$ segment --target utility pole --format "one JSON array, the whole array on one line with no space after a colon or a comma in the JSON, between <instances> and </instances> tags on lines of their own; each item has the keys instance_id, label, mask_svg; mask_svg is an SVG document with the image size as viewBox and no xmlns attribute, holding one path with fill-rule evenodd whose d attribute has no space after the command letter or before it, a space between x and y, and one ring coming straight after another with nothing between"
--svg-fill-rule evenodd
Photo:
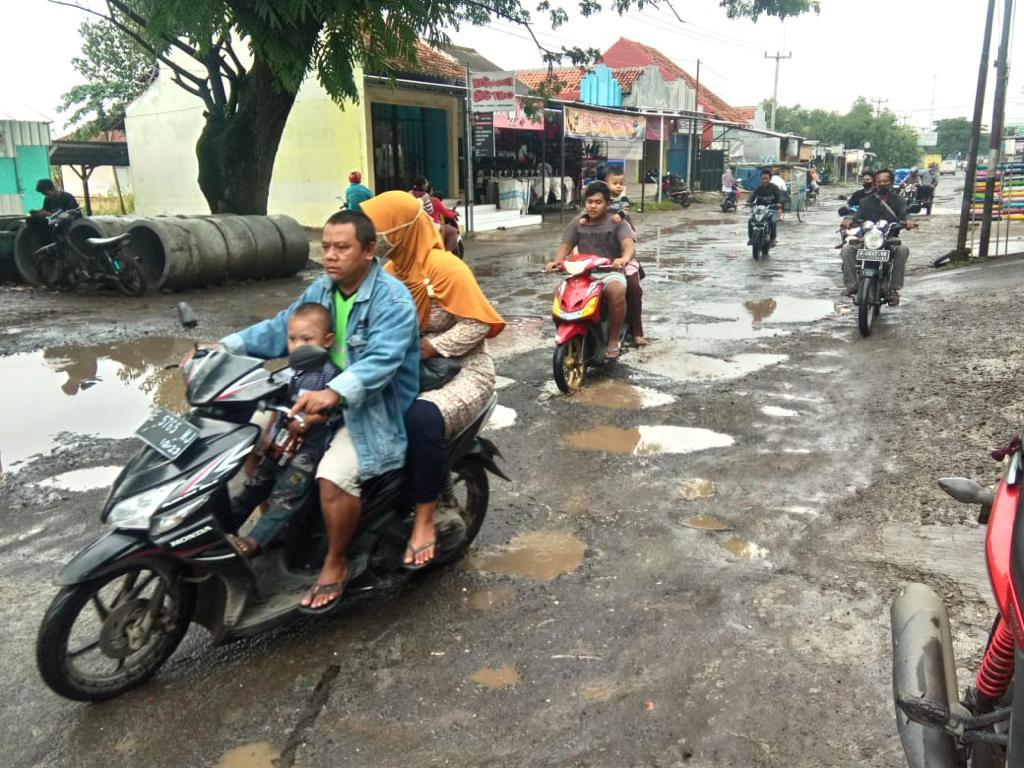
<instances>
[{"instance_id":1,"label":"utility pole","mask_svg":"<svg viewBox=\"0 0 1024 768\"><path fill-rule=\"evenodd\" d=\"M772 108L770 124L770 129L774 132L776 124L777 96L780 62L782 60L792 58L792 53L786 55L782 55L777 51L776 55L772 56L765 52L764 57L767 59L775 59L775 71L772 104Z\"/></svg>"},{"instance_id":2,"label":"utility pole","mask_svg":"<svg viewBox=\"0 0 1024 768\"><path fill-rule=\"evenodd\" d=\"M697 137L699 134L695 119L691 121L691 132L689 144L690 155L688 184L691 191L695 189L694 184L696 172L696 166L698 157L696 147ZM698 57L696 72L695 112L699 112L700 98L700 71L701 61Z\"/></svg>"},{"instance_id":3,"label":"utility pole","mask_svg":"<svg viewBox=\"0 0 1024 768\"><path fill-rule=\"evenodd\" d=\"M997 75L993 111L988 167L984 203L984 209L979 240L978 258L987 258L991 233L995 186L1004 128L1006 93L1008 81L1008 52L1011 28L1013 24L1013 8L1014 0L1005 0L1002 22L1002 33L997 62Z\"/></svg>"},{"instance_id":4,"label":"utility pole","mask_svg":"<svg viewBox=\"0 0 1024 768\"><path fill-rule=\"evenodd\" d=\"M881 104L887 104L889 99L872 99L870 100L875 106L875 113L876 117L881 115Z\"/></svg>"},{"instance_id":5,"label":"utility pole","mask_svg":"<svg viewBox=\"0 0 1024 768\"><path fill-rule=\"evenodd\" d=\"M989 66L991 41L995 8L995 0L988 0L988 6L979 71L970 145L965 181L958 235L957 246L952 256L958 260L967 257L967 238L973 200L983 115L984 101L987 83L987 75Z\"/></svg>"}]
</instances>

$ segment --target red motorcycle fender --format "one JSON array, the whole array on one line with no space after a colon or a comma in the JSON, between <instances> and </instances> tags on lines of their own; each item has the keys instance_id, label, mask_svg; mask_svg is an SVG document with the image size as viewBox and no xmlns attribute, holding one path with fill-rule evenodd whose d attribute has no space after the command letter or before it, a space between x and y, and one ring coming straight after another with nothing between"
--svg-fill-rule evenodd
<instances>
[{"instance_id":1,"label":"red motorcycle fender","mask_svg":"<svg viewBox=\"0 0 1024 768\"><path fill-rule=\"evenodd\" d=\"M586 324L579 322L564 322L557 327L556 332L556 346L560 346L577 336L585 336L587 332Z\"/></svg>"}]
</instances>

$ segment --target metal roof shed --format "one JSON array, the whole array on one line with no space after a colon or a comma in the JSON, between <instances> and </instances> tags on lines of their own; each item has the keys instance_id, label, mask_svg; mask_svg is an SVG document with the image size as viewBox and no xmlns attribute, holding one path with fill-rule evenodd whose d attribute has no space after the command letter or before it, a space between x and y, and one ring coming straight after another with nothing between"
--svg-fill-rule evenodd
<instances>
[{"instance_id":1,"label":"metal roof shed","mask_svg":"<svg viewBox=\"0 0 1024 768\"><path fill-rule=\"evenodd\" d=\"M42 198L35 190L35 184L39 179L49 177L50 171L47 155L47 148L50 142L49 124L45 122L9 119L6 112L0 111L0 214L21 215L40 205Z\"/></svg>"},{"instance_id":2,"label":"metal roof shed","mask_svg":"<svg viewBox=\"0 0 1024 768\"><path fill-rule=\"evenodd\" d=\"M70 166L75 173L82 180L86 215L92 215L91 204L88 180L94 169L100 166L113 166L115 183L122 213L126 213L116 168L129 166L128 142L56 140L52 143L49 156L51 165L60 166Z\"/></svg>"}]
</instances>

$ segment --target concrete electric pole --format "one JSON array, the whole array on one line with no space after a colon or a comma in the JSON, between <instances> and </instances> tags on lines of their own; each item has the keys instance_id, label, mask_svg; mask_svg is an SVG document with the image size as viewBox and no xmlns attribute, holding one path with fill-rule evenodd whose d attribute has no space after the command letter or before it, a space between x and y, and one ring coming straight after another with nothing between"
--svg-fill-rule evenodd
<instances>
[{"instance_id":1,"label":"concrete electric pole","mask_svg":"<svg viewBox=\"0 0 1024 768\"><path fill-rule=\"evenodd\" d=\"M779 68L781 60L792 58L792 53L786 55L782 55L777 51L776 55L772 56L765 52L765 59L775 59L775 71L772 104L772 108L770 124L770 129L774 132L776 124L777 96L779 74Z\"/></svg>"},{"instance_id":2,"label":"concrete electric pole","mask_svg":"<svg viewBox=\"0 0 1024 768\"><path fill-rule=\"evenodd\" d=\"M888 104L888 99L872 99L870 100L875 106L875 113L876 117L881 115L881 104Z\"/></svg>"}]
</instances>

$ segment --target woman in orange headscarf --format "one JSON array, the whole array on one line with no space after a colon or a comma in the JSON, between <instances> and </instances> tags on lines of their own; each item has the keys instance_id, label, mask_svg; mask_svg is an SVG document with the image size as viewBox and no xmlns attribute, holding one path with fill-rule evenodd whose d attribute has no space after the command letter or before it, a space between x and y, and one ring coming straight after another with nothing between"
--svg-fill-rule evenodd
<instances>
[{"instance_id":1,"label":"woman in orange headscarf","mask_svg":"<svg viewBox=\"0 0 1024 768\"><path fill-rule=\"evenodd\" d=\"M389 260L384 269L401 279L412 295L418 309L421 333L421 357L425 360L438 357L459 360L460 371L444 386L421 394L406 416L409 439L409 476L416 506L415 523L404 558L406 567L417 570L432 562L436 549L434 517L444 478L444 441L469 425L480 413L494 392L495 376L494 366L485 342L500 333L506 324L486 299L468 266L452 253L445 251L433 222L424 211L420 201L407 192L395 191L382 194L362 204L362 210L373 222L377 231L377 254Z\"/></svg>"}]
</instances>

